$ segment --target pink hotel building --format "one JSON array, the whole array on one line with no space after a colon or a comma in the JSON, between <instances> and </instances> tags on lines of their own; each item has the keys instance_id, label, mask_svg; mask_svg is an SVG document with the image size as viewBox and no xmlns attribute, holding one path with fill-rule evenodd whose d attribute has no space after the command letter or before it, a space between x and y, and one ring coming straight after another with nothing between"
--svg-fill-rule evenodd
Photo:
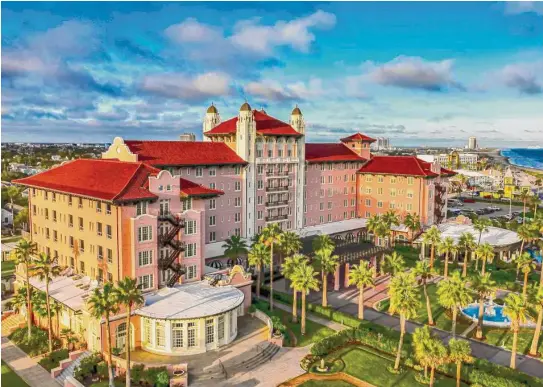
<instances>
[{"instance_id":1,"label":"pink hotel building","mask_svg":"<svg viewBox=\"0 0 543 387\"><path fill-rule=\"evenodd\" d=\"M250 282L244 272L225 277L221 283L231 285L220 290L201 281L206 274L239 262L229 262L223 256L223 242L234 234L250 240L270 223L278 223L283 230L293 230L304 236L353 232L364 228L366 217L393 209L403 216L409 212L419 214L424 225L440 222L446 211L446 189L451 172L415 157L374 156L370 154L370 144L375 140L360 133L341 139L339 143L306 143L304 118L298 106L292 111L288 124L244 103L237 117L221 121L217 108L212 105L207 110L203 125L204 141L147 141L115 139L100 160L75 160L39 174L15 181L32 189L29 196L31 235L40 250L58 258L58 262L80 281L88 279L89 284L106 280L115 282L126 276L135 277L148 296L146 306L135 312L141 319L135 345L156 353L176 353L175 342L166 338L166 347L160 339L163 329L172 336L179 322L185 339L182 350L188 353L196 353L225 344L236 336L236 319L250 303ZM207 332L190 342L192 325L182 324L192 319L199 332ZM196 301L209 306L194 316L190 303ZM103 348L103 344L95 343L99 334L87 337L90 347ZM57 299L61 302L68 285L59 283ZM220 304L212 301L216 292L222 292ZM165 294L160 288L166 287L180 295ZM80 300L69 309L85 308ZM71 284L75 293L82 287ZM44 285L33 279L36 288ZM165 326L157 318L169 321Z\"/></svg>"}]
</instances>

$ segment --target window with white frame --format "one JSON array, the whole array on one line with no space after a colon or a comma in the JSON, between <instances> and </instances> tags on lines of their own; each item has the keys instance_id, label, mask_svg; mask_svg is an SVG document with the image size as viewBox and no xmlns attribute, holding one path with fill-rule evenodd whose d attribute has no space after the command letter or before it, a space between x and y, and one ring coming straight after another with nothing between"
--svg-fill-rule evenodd
<instances>
[{"instance_id":1,"label":"window with white frame","mask_svg":"<svg viewBox=\"0 0 543 387\"><path fill-rule=\"evenodd\" d=\"M151 324L151 320L146 318L145 318L143 322L143 333L144 341L148 344L152 345L152 337Z\"/></svg>"},{"instance_id":2,"label":"window with white frame","mask_svg":"<svg viewBox=\"0 0 543 387\"><path fill-rule=\"evenodd\" d=\"M235 213L234 216L235 214L235 219L234 219L236 223L240 222L241 220L241 213Z\"/></svg>"},{"instance_id":3,"label":"window with white frame","mask_svg":"<svg viewBox=\"0 0 543 387\"><path fill-rule=\"evenodd\" d=\"M152 226L143 226L138 228L138 242L142 242L151 241L152 239Z\"/></svg>"},{"instance_id":4,"label":"window with white frame","mask_svg":"<svg viewBox=\"0 0 543 387\"><path fill-rule=\"evenodd\" d=\"M180 322L172 322L171 327L172 325L172 347L175 348L182 348L183 346L183 341L184 331L183 333L184 324Z\"/></svg>"},{"instance_id":5,"label":"window with white frame","mask_svg":"<svg viewBox=\"0 0 543 387\"><path fill-rule=\"evenodd\" d=\"M205 320L205 328L206 330L205 343L208 344L214 343L215 339L214 332L214 318L210 318Z\"/></svg>"},{"instance_id":6,"label":"window with white frame","mask_svg":"<svg viewBox=\"0 0 543 387\"><path fill-rule=\"evenodd\" d=\"M209 176L216 176L216 169L214 168L210 168L209 171Z\"/></svg>"},{"instance_id":7,"label":"window with white frame","mask_svg":"<svg viewBox=\"0 0 543 387\"><path fill-rule=\"evenodd\" d=\"M151 289L153 286L153 275L149 274L150 275L145 275L138 277L138 283L140 287L141 290Z\"/></svg>"},{"instance_id":8,"label":"window with white frame","mask_svg":"<svg viewBox=\"0 0 543 387\"><path fill-rule=\"evenodd\" d=\"M235 191L241 191L241 182L239 181L235 181L234 186Z\"/></svg>"},{"instance_id":9,"label":"window with white frame","mask_svg":"<svg viewBox=\"0 0 543 387\"><path fill-rule=\"evenodd\" d=\"M378 201L377 206L378 208L382 208L383 206L383 202L382 201Z\"/></svg>"},{"instance_id":10,"label":"window with white frame","mask_svg":"<svg viewBox=\"0 0 543 387\"><path fill-rule=\"evenodd\" d=\"M165 323L161 321L155 321L155 331L156 343L156 347L165 347L166 342L165 337Z\"/></svg>"},{"instance_id":11,"label":"window with white frame","mask_svg":"<svg viewBox=\"0 0 543 387\"><path fill-rule=\"evenodd\" d=\"M407 184L409 185L413 185L414 183L414 178L412 177L407 177Z\"/></svg>"},{"instance_id":12,"label":"window with white frame","mask_svg":"<svg viewBox=\"0 0 543 387\"><path fill-rule=\"evenodd\" d=\"M196 243L188 243L187 245L186 243L185 257L191 257L196 256Z\"/></svg>"},{"instance_id":13,"label":"window with white frame","mask_svg":"<svg viewBox=\"0 0 543 387\"><path fill-rule=\"evenodd\" d=\"M216 217L214 216L210 216L209 219L209 226L215 226L216 224Z\"/></svg>"},{"instance_id":14,"label":"window with white frame","mask_svg":"<svg viewBox=\"0 0 543 387\"><path fill-rule=\"evenodd\" d=\"M144 266L152 264L152 255L153 251L151 250L145 250L147 251L142 251L138 252L138 260L139 266Z\"/></svg>"},{"instance_id":15,"label":"window with white frame","mask_svg":"<svg viewBox=\"0 0 543 387\"><path fill-rule=\"evenodd\" d=\"M241 197L237 197L234 199L234 203L235 207L241 207Z\"/></svg>"},{"instance_id":16,"label":"window with white frame","mask_svg":"<svg viewBox=\"0 0 543 387\"><path fill-rule=\"evenodd\" d=\"M197 167L196 169L195 176L198 177L202 177L203 175L203 168L201 167Z\"/></svg>"},{"instance_id":17,"label":"window with white frame","mask_svg":"<svg viewBox=\"0 0 543 387\"><path fill-rule=\"evenodd\" d=\"M365 201L365 205L366 207L370 207L371 205L371 199L366 199Z\"/></svg>"},{"instance_id":18,"label":"window with white frame","mask_svg":"<svg viewBox=\"0 0 543 387\"><path fill-rule=\"evenodd\" d=\"M257 189L261 190L262 188L263 190L264 184L263 179L262 181L261 179L257 181Z\"/></svg>"},{"instance_id":19,"label":"window with white frame","mask_svg":"<svg viewBox=\"0 0 543 387\"><path fill-rule=\"evenodd\" d=\"M185 235L191 235L196 234L197 231L196 226L196 220L187 220L185 223Z\"/></svg>"},{"instance_id":20,"label":"window with white frame","mask_svg":"<svg viewBox=\"0 0 543 387\"><path fill-rule=\"evenodd\" d=\"M209 209L211 210L215 210L216 208L216 199L210 199L209 204Z\"/></svg>"},{"instance_id":21,"label":"window with white frame","mask_svg":"<svg viewBox=\"0 0 543 387\"><path fill-rule=\"evenodd\" d=\"M183 207L182 205L183 211L186 211L192 209L192 198L189 197L182 200Z\"/></svg>"},{"instance_id":22,"label":"window with white frame","mask_svg":"<svg viewBox=\"0 0 543 387\"><path fill-rule=\"evenodd\" d=\"M210 232L209 237L209 242L215 242L216 240L216 233L217 232L214 231Z\"/></svg>"},{"instance_id":23,"label":"window with white frame","mask_svg":"<svg viewBox=\"0 0 543 387\"><path fill-rule=\"evenodd\" d=\"M413 198L414 194L413 195L413 191L409 190L407 192L407 198L411 198L409 199Z\"/></svg>"},{"instance_id":24,"label":"window with white frame","mask_svg":"<svg viewBox=\"0 0 543 387\"><path fill-rule=\"evenodd\" d=\"M187 344L188 348L191 348L196 346L196 341L198 333L198 327L196 323L194 322L189 322L187 325Z\"/></svg>"},{"instance_id":25,"label":"window with white frame","mask_svg":"<svg viewBox=\"0 0 543 387\"><path fill-rule=\"evenodd\" d=\"M257 211L257 220L261 220L263 217L263 211Z\"/></svg>"},{"instance_id":26,"label":"window with white frame","mask_svg":"<svg viewBox=\"0 0 543 387\"><path fill-rule=\"evenodd\" d=\"M224 338L225 325L225 321L224 315L222 315L218 317L218 339L221 340Z\"/></svg>"},{"instance_id":27,"label":"window with white frame","mask_svg":"<svg viewBox=\"0 0 543 387\"><path fill-rule=\"evenodd\" d=\"M263 203L263 197L264 196L261 195L257 196L257 203L258 205L262 205Z\"/></svg>"},{"instance_id":28,"label":"window with white frame","mask_svg":"<svg viewBox=\"0 0 543 387\"><path fill-rule=\"evenodd\" d=\"M148 213L147 212L147 202L144 201L138 202L136 206L136 216L137 216Z\"/></svg>"}]
</instances>

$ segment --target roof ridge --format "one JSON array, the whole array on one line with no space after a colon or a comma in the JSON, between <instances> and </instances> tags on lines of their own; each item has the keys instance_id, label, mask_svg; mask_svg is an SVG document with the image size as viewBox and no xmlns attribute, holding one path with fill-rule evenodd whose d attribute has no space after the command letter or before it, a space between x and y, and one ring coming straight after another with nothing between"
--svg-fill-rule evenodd
<instances>
[{"instance_id":1,"label":"roof ridge","mask_svg":"<svg viewBox=\"0 0 543 387\"><path fill-rule=\"evenodd\" d=\"M139 163L138 167L136 169L130 178L125 185L120 191L120 192L113 197L112 200L113 201L117 199L119 197L125 192L132 182L134 178L140 169L143 165L143 163Z\"/></svg>"}]
</instances>

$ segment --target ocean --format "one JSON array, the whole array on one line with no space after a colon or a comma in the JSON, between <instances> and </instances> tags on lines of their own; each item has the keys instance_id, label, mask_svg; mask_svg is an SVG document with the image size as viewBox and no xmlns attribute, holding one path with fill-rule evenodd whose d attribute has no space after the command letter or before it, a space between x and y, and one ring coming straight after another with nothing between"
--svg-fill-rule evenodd
<instances>
[{"instance_id":1,"label":"ocean","mask_svg":"<svg viewBox=\"0 0 543 387\"><path fill-rule=\"evenodd\" d=\"M516 148L506 149L501 151L501 155L508 158L510 163L519 166L532 168L539 169L543 170L543 147L532 148Z\"/></svg>"}]
</instances>

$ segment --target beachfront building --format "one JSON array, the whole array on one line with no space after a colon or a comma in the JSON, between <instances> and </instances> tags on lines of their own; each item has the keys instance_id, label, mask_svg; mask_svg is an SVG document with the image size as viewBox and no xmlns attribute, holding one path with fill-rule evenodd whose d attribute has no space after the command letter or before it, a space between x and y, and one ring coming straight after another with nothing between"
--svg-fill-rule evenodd
<instances>
[{"instance_id":1,"label":"beachfront building","mask_svg":"<svg viewBox=\"0 0 543 387\"><path fill-rule=\"evenodd\" d=\"M39 251L55 257L65 272L51 283L51 296L65 306L66 314L61 320L80 334L93 350L103 349L105 344L102 322L91 320L86 310L85 300L91 290L106 281L114 283L127 276L136 279L146 298L145 305L136 311L133 322L135 332L133 346L160 354L197 353L227 344L236 337L237 317L244 314L251 301L251 279L241 268L246 265L245 257L224 257L224 242L236 234L248 242L270 224L277 223L284 230L292 230L303 236L329 230L351 242L365 231L365 217L393 209L403 217L408 213L418 214L425 226L439 222L446 211L446 189L451 172L440 167L438 162L428 163L414 157L371 156L370 145L375 140L358 132L335 143L306 143L304 118L300 109L295 107L287 123L244 103L236 117L221 121L217 108L210 105L205 115L203 127L204 141L194 141L193 136L183 136L176 141L125 140L117 136L100 159L73 160L44 172L14 182L29 188L30 234ZM116 347L120 348L127 328L121 320L115 320L112 334ZM43 289L44 284L35 278L30 281L33 287ZM18 283L24 281L23 268L18 268Z\"/></svg>"},{"instance_id":2,"label":"beachfront building","mask_svg":"<svg viewBox=\"0 0 543 387\"><path fill-rule=\"evenodd\" d=\"M520 176L516 176L513 172L511 168L507 168L503 175L503 185L504 197L513 199L517 199L524 192L531 192L532 186L531 182L529 178L525 173Z\"/></svg>"},{"instance_id":3,"label":"beachfront building","mask_svg":"<svg viewBox=\"0 0 543 387\"><path fill-rule=\"evenodd\" d=\"M475 153L469 153L454 151L447 154L425 154L417 155L417 157L427 162L431 163L437 160L441 165L450 169L456 170L463 169L475 170L479 169L479 156Z\"/></svg>"}]
</instances>

